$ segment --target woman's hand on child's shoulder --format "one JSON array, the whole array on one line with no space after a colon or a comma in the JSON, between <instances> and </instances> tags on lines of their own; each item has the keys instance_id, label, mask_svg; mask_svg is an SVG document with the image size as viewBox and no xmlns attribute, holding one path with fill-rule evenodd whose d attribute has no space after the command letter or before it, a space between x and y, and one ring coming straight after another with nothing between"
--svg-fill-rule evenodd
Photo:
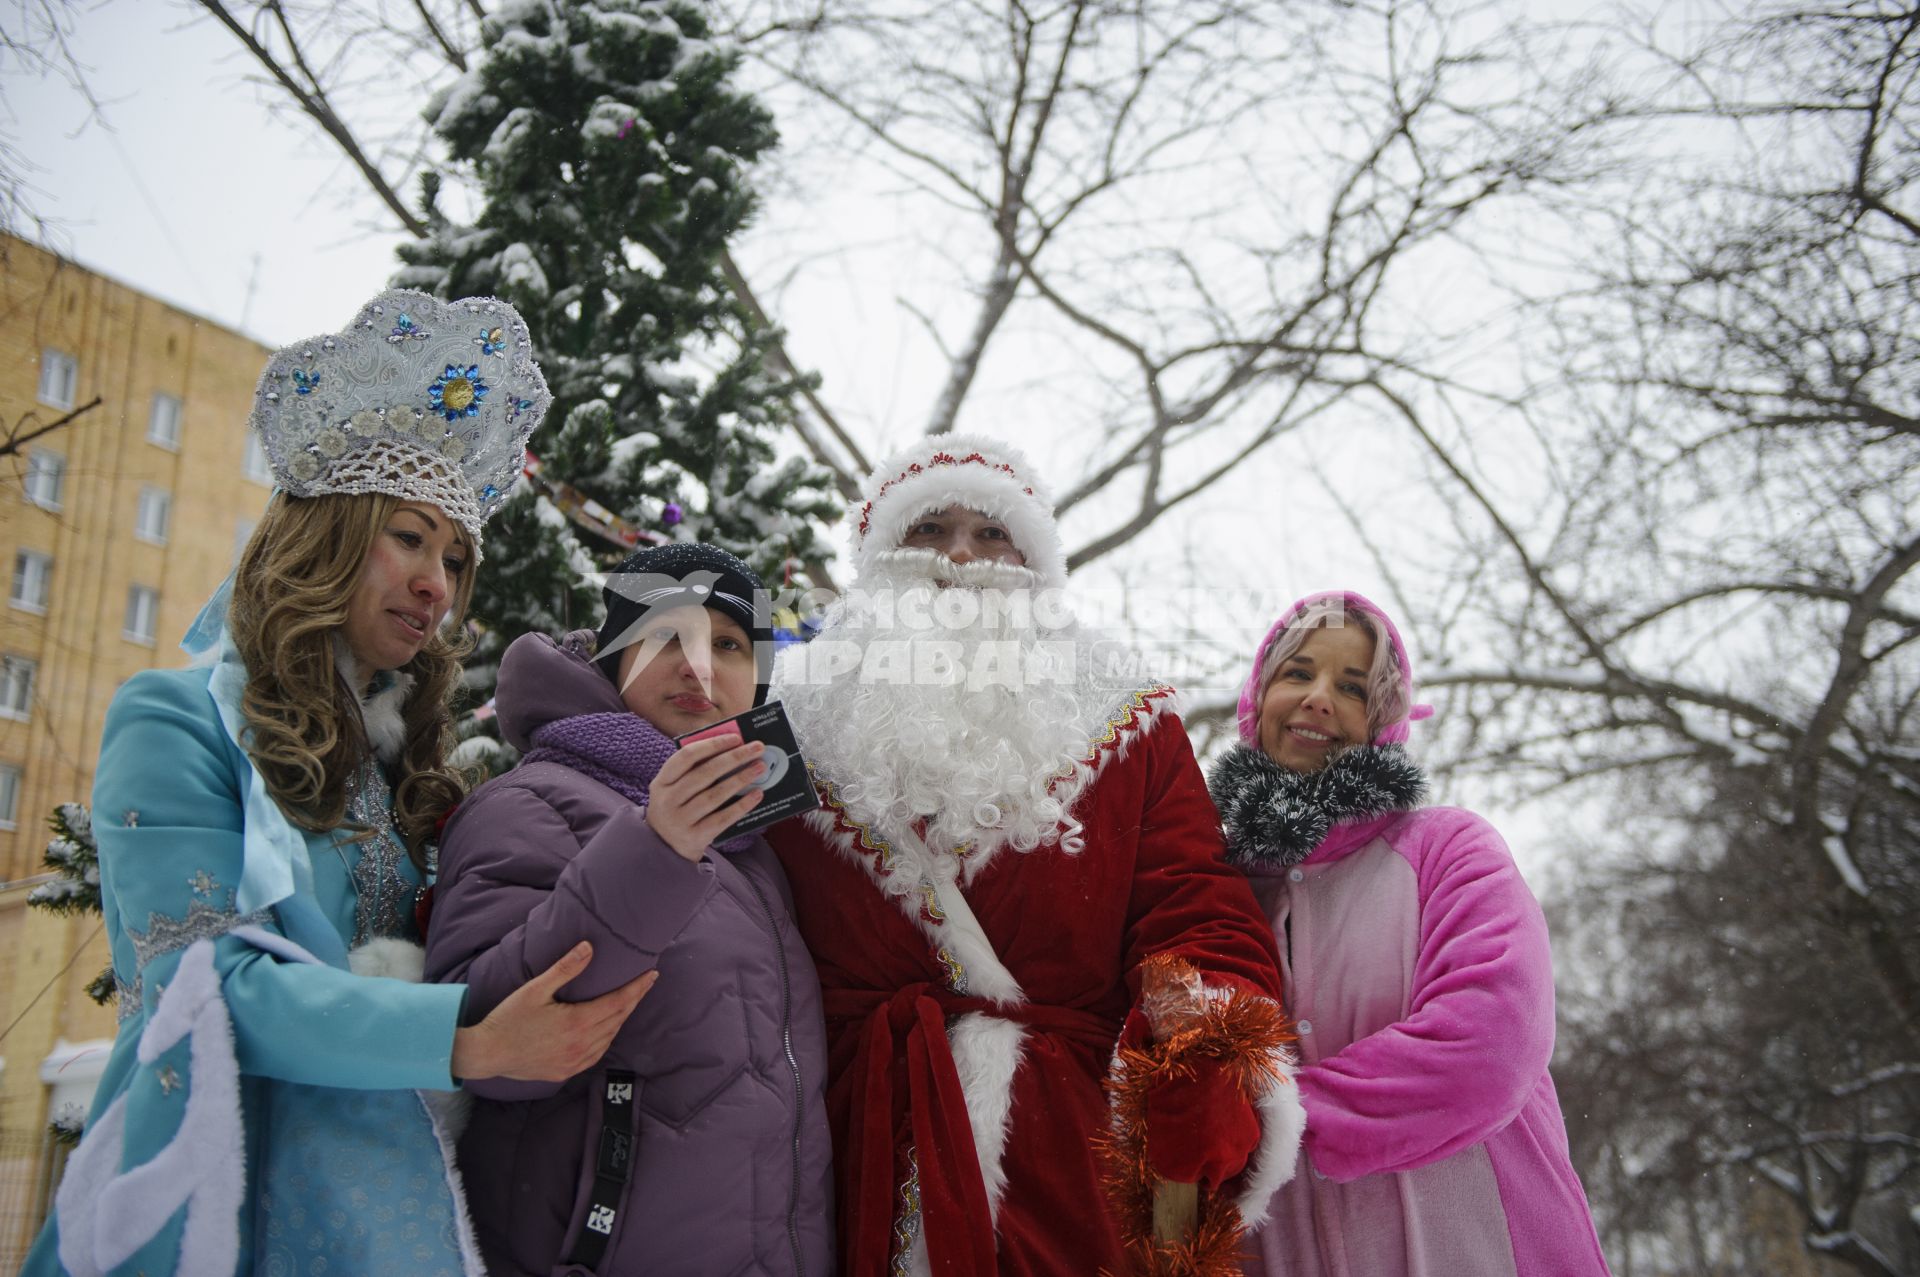
<instances>
[{"instance_id":1,"label":"woman's hand on child's shoulder","mask_svg":"<svg viewBox=\"0 0 1920 1277\"><path fill-rule=\"evenodd\" d=\"M663 766L650 785L646 822L679 856L697 863L714 840L761 801L762 791L750 783L766 773L762 745L757 742L739 743L737 736L718 736L692 742L679 749ZM735 787L745 784L744 793Z\"/></svg>"}]
</instances>

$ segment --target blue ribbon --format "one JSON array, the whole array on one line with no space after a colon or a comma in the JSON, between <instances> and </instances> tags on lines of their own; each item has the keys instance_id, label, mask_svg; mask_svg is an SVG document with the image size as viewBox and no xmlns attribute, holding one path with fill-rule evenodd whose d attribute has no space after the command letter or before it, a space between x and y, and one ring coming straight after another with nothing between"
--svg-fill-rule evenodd
<instances>
[{"instance_id":1,"label":"blue ribbon","mask_svg":"<svg viewBox=\"0 0 1920 1277\"><path fill-rule=\"evenodd\" d=\"M235 900L236 911L245 914L280 904L300 891L312 892L312 872L304 835L287 820L249 760L244 800L243 869ZM235 581L231 572L196 616L179 646L200 666L212 665L208 688L228 737L245 753L244 735L246 724L242 706L248 672L225 624Z\"/></svg>"}]
</instances>

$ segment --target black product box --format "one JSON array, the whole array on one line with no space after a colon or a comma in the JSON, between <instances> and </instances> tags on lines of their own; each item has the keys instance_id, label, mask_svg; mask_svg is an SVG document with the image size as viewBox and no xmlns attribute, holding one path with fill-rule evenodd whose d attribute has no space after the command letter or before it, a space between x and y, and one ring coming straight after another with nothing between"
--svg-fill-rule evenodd
<instances>
[{"instance_id":1,"label":"black product box","mask_svg":"<svg viewBox=\"0 0 1920 1277\"><path fill-rule=\"evenodd\" d=\"M741 819L716 838L716 842L759 831L783 819L818 808L819 798L786 712L780 701L771 701L733 717L675 738L677 746L719 735L734 735L744 742L761 742L768 772L756 783L767 796Z\"/></svg>"}]
</instances>

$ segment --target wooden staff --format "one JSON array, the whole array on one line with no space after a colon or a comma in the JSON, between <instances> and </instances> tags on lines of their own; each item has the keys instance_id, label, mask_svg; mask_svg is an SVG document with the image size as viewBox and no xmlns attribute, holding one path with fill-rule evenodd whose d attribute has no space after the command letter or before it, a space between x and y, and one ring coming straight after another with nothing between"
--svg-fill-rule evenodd
<instances>
[{"instance_id":1,"label":"wooden staff","mask_svg":"<svg viewBox=\"0 0 1920 1277\"><path fill-rule=\"evenodd\" d=\"M1189 1243L1197 1227L1199 1206L1199 1184L1156 1179L1153 1194L1153 1235L1156 1243L1185 1245Z\"/></svg>"}]
</instances>

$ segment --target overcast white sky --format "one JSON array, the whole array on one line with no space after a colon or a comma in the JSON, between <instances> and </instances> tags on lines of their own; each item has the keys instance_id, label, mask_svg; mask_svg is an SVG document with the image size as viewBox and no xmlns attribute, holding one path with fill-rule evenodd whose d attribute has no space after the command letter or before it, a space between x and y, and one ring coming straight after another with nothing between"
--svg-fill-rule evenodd
<instances>
[{"instance_id":1,"label":"overcast white sky","mask_svg":"<svg viewBox=\"0 0 1920 1277\"><path fill-rule=\"evenodd\" d=\"M83 264L276 346L344 323L392 270L397 232L368 222L359 179L333 151L294 125L269 118L230 34L164 0L115 0L82 12L73 46L96 93L104 99L107 128L89 122L85 102L60 79L9 74L0 83L6 113L24 156L37 167L35 209L58 225L52 241Z\"/></svg>"},{"instance_id":2,"label":"overcast white sky","mask_svg":"<svg viewBox=\"0 0 1920 1277\"><path fill-rule=\"evenodd\" d=\"M36 210L55 224L52 242L80 263L276 346L340 326L392 273L399 234L338 151L303 119L269 113L250 62L223 28L178 0L108 0L80 11L73 47L104 107L105 123L89 122L85 102L62 80L10 74L0 79L0 93L23 156L35 165ZM919 433L944 370L918 322L901 306L888 274L911 273L940 247L880 181L866 191L847 186L848 174L815 171L807 190L772 189L766 214L738 251L793 328L789 343L802 363L823 372L826 396L874 456ZM1212 548L1212 563L1242 579L1275 580L1264 554L1238 526L1243 508L1271 503L1271 491L1252 473L1205 504L1168 519L1144 556L1165 567L1197 539ZM961 426L1037 443L1032 429L1054 390L1043 359L1025 369L1005 358L1020 342L1003 339L971 397ZM793 263L830 241L863 246L840 256L835 270L794 273ZM1058 439L1035 456L1056 471L1085 455L1083 446ZM1343 539L1327 520L1294 529L1294 550L1301 559L1327 526L1330 545ZM972 302L961 294L933 316L951 330L967 322ZM1340 579L1378 589L1357 553ZM1318 586L1334 574L1317 572L1298 587Z\"/></svg>"},{"instance_id":3,"label":"overcast white sky","mask_svg":"<svg viewBox=\"0 0 1920 1277\"><path fill-rule=\"evenodd\" d=\"M352 168L309 122L280 107L254 80L255 66L223 28L181 0L98 0L79 14L73 48L104 108L105 125L90 121L85 101L60 79L12 73L0 76L0 107L34 171L35 210L55 224L52 244L87 266L276 346L342 324L395 270L394 246L403 238ZM856 423L872 416L900 423L869 438L903 440L916 432L930 396L915 370L902 367L905 345L874 338L900 329L904 318L882 285L875 299L868 280L843 280L830 303L815 294L801 299L813 314L829 303L837 319L807 325L791 338L817 364L846 366L828 373ZM906 238L890 203L849 192L830 207L811 189L804 219L815 229L862 221L845 239L895 247ZM760 283L773 296L779 280Z\"/></svg>"},{"instance_id":4,"label":"overcast white sky","mask_svg":"<svg viewBox=\"0 0 1920 1277\"><path fill-rule=\"evenodd\" d=\"M302 119L273 117L246 58L223 28L177 0L107 0L80 12L73 47L104 107L105 124L88 122L84 100L56 77L0 76L0 107L24 157L35 165L35 209L54 224L52 243L84 265L276 346L343 325L393 271L399 235L336 149ZM793 330L790 344L801 363L823 372L827 397L875 456L919 432L945 368L886 276L911 274L942 248L875 177L865 187L813 171L809 189L770 188L768 212L737 253ZM1388 586L1336 509L1318 495L1329 477L1373 510L1395 511L1436 496L1399 444L1363 421L1268 449L1201 502L1162 519L1148 536L1081 577L1081 589L1152 582L1232 584L1263 597L1231 610L1212 637L1247 654L1281 601L1312 589L1345 585L1387 600ZM1055 386L1041 349L989 364L961 425L1033 446ZM1037 458L1056 473L1086 456L1084 442L1038 438ZM818 239L863 244L828 270L798 270ZM1080 512L1068 526L1070 544L1110 523L1113 511ZM961 293L935 318L948 327L964 323L971 302ZM1428 279L1423 286L1443 294L1454 282ZM1433 658L1411 633L1417 663Z\"/></svg>"},{"instance_id":5,"label":"overcast white sky","mask_svg":"<svg viewBox=\"0 0 1920 1277\"><path fill-rule=\"evenodd\" d=\"M227 32L182 0L106 0L79 11L73 49L104 106L105 123L89 122L85 102L60 79L6 74L0 88L22 154L35 165L36 209L55 224L52 242L85 265L276 346L335 328L390 277L400 234L339 152L302 117L270 112L251 63ZM810 167L763 174L766 208L736 252L791 332L789 344L802 364L822 372L825 396L875 459L919 432L946 370L936 347L902 301L905 277L952 277L951 253L975 243L970 226L951 236L926 224L928 204L903 198L898 180L874 165L842 164L831 147L805 149ZM1388 500L1409 477L1385 474L1360 422L1324 437L1269 449L1205 500L1166 516L1147 536L1084 577L1081 586L1111 586L1123 579L1188 580L1197 546L1204 579L1261 589L1278 599L1336 583L1378 594L1385 586L1334 510L1307 499L1322 480L1303 471L1310 460ZM1089 452L1084 441L1051 428L1071 411L1080 388L1055 372L1042 332L1024 333L1016 310L969 398L961 425L1021 442L1059 487ZM931 295L922 288L912 300L954 339L971 320L973 299L963 291ZM1273 554L1274 538L1245 514L1282 503L1290 515L1285 558ZM1078 511L1067 529L1070 545L1111 524L1119 508ZM1248 615L1228 642L1250 642L1267 617ZM802 120L770 98L790 143ZM416 98L401 94L394 110L418 110Z\"/></svg>"}]
</instances>

